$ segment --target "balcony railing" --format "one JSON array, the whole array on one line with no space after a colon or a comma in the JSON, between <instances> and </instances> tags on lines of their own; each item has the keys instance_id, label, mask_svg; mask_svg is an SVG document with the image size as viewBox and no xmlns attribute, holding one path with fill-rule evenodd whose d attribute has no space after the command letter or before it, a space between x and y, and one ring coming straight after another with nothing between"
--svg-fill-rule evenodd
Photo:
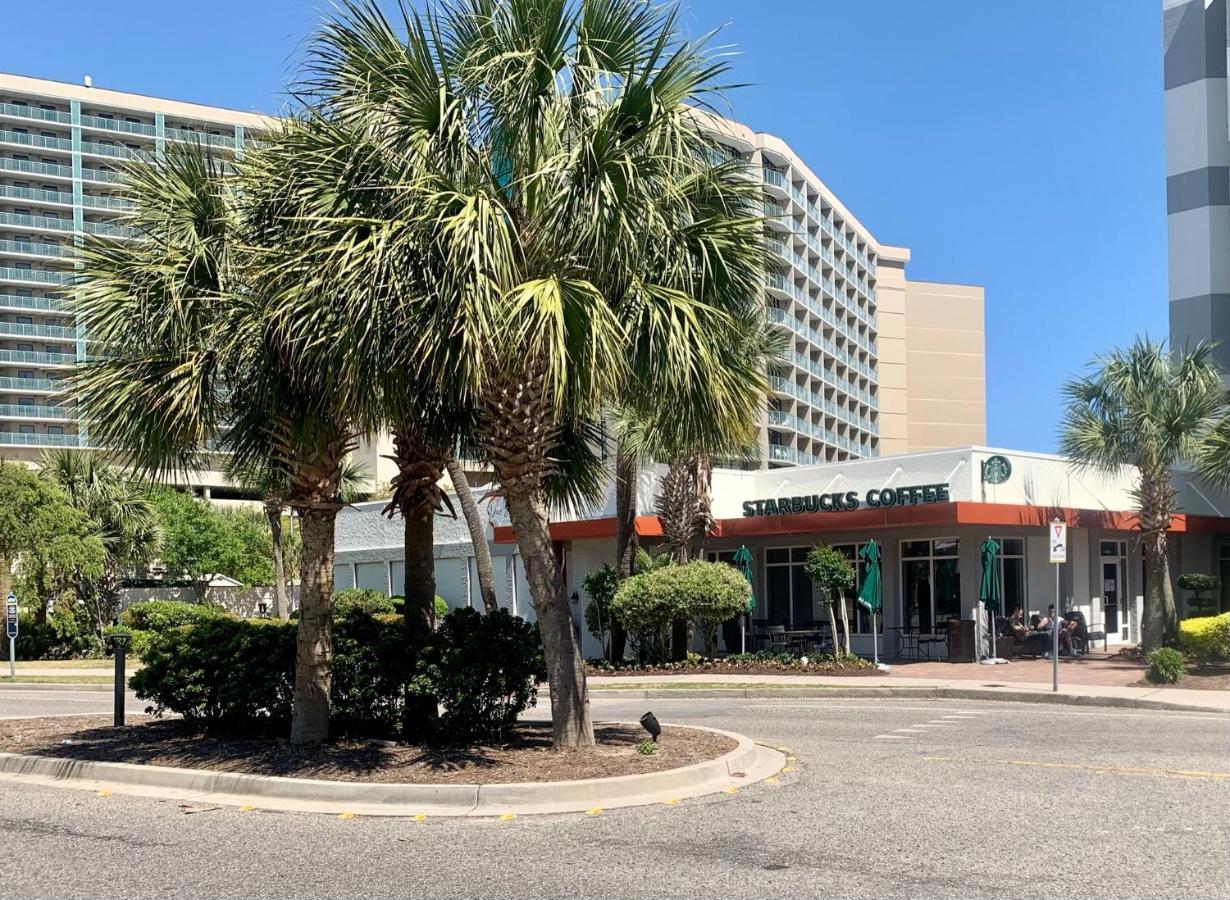
<instances>
[{"instance_id":1,"label":"balcony railing","mask_svg":"<svg viewBox=\"0 0 1230 900\"><path fill-rule=\"evenodd\" d=\"M53 434L23 433L0 431L0 445L13 446L60 447L79 447L90 446L86 443L83 443L80 435L74 434Z\"/></svg>"},{"instance_id":2,"label":"balcony railing","mask_svg":"<svg viewBox=\"0 0 1230 900\"><path fill-rule=\"evenodd\" d=\"M0 103L0 115L67 124L71 124L71 117L70 113L53 110L47 110L22 104Z\"/></svg>"},{"instance_id":3,"label":"balcony railing","mask_svg":"<svg viewBox=\"0 0 1230 900\"><path fill-rule=\"evenodd\" d=\"M63 385L58 381L51 379L12 377L0 377L0 391L25 392L55 392L63 389Z\"/></svg>"},{"instance_id":4,"label":"balcony railing","mask_svg":"<svg viewBox=\"0 0 1230 900\"><path fill-rule=\"evenodd\" d=\"M134 149L118 145L106 144L96 142L84 141L81 144L81 153L86 154L105 156L123 159L152 160L151 152L139 149Z\"/></svg>"},{"instance_id":5,"label":"balcony railing","mask_svg":"<svg viewBox=\"0 0 1230 900\"><path fill-rule=\"evenodd\" d=\"M0 253L8 253L60 258L70 258L76 255L72 246L65 246L29 241L0 240Z\"/></svg>"},{"instance_id":6,"label":"balcony railing","mask_svg":"<svg viewBox=\"0 0 1230 900\"><path fill-rule=\"evenodd\" d=\"M72 170L70 166L26 160L20 160L5 158L0 158L0 170L29 174L65 178L72 178Z\"/></svg>"},{"instance_id":7,"label":"balcony railing","mask_svg":"<svg viewBox=\"0 0 1230 900\"><path fill-rule=\"evenodd\" d=\"M72 219L63 219L14 213L0 213L0 224L39 229L62 231L74 231Z\"/></svg>"},{"instance_id":8,"label":"balcony railing","mask_svg":"<svg viewBox=\"0 0 1230 900\"><path fill-rule=\"evenodd\" d=\"M76 354L0 349L0 363L21 364L29 364L41 366L74 366L77 362Z\"/></svg>"},{"instance_id":9,"label":"balcony railing","mask_svg":"<svg viewBox=\"0 0 1230 900\"><path fill-rule=\"evenodd\" d=\"M5 130L0 130L0 142L47 148L66 151L72 151L72 141L67 139L55 137L49 137Z\"/></svg>"},{"instance_id":10,"label":"balcony railing","mask_svg":"<svg viewBox=\"0 0 1230 900\"><path fill-rule=\"evenodd\" d=\"M47 284L64 285L72 282L75 276L70 273L0 267L0 280L4 280Z\"/></svg>"},{"instance_id":11,"label":"balcony railing","mask_svg":"<svg viewBox=\"0 0 1230 900\"><path fill-rule=\"evenodd\" d=\"M55 298L32 297L4 293L0 295L0 308L42 311L62 311L65 307L63 301Z\"/></svg>"},{"instance_id":12,"label":"balcony railing","mask_svg":"<svg viewBox=\"0 0 1230 900\"><path fill-rule=\"evenodd\" d=\"M53 406L42 406L22 404L0 404L0 417L45 419L52 420L74 420L73 410L67 407Z\"/></svg>"},{"instance_id":13,"label":"balcony railing","mask_svg":"<svg viewBox=\"0 0 1230 900\"><path fill-rule=\"evenodd\" d=\"M89 115L81 115L81 126L152 137L157 135L157 129L152 125L141 123L134 123L120 120Z\"/></svg>"},{"instance_id":14,"label":"balcony railing","mask_svg":"<svg viewBox=\"0 0 1230 900\"><path fill-rule=\"evenodd\" d=\"M40 325L6 322L0 322L0 334L11 336L28 337L40 337L61 340L76 340L77 334L75 327L52 325Z\"/></svg>"}]
</instances>

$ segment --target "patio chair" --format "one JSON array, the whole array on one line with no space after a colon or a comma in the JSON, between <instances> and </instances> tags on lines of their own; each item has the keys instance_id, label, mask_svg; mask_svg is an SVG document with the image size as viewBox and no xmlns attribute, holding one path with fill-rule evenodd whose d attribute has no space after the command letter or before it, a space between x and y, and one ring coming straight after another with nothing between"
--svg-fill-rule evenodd
<instances>
[{"instance_id":1,"label":"patio chair","mask_svg":"<svg viewBox=\"0 0 1230 900\"><path fill-rule=\"evenodd\" d=\"M790 638L785 632L785 626L777 625L767 627L767 634L769 642L768 649L772 652L791 652L793 648Z\"/></svg>"}]
</instances>

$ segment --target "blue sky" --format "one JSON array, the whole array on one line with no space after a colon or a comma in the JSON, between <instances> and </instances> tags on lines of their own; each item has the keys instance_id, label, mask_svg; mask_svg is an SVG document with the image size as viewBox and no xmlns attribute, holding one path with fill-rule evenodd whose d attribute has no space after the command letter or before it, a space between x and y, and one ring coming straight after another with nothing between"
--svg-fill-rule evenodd
<instances>
[{"instance_id":1,"label":"blue sky","mask_svg":"<svg viewBox=\"0 0 1230 900\"><path fill-rule=\"evenodd\" d=\"M1021 449L1052 450L1055 445L1058 387L1093 355L1146 331L1161 338L1166 332L1166 258L1160 4L1153 0L1031 0L1025 4L976 0L781 0L773 5L736 0L688 0L686 22L698 33L725 24L720 42L737 45L736 79L749 85L729 95L734 116L787 140L881 241L912 248L912 278L982 284L986 287L989 443ZM0 70L76 82L89 72L96 85L243 109L276 111L292 61L326 4L320 0L212 0L207 5L161 0L125 0L121 4L60 0L53 18L40 4L4 4L6 32L33 38L6 42Z\"/></svg>"}]
</instances>

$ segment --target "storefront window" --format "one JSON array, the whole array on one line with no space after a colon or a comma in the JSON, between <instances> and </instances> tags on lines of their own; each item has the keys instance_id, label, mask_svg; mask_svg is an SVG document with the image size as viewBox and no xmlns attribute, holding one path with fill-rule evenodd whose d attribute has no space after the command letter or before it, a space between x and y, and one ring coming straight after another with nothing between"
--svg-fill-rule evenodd
<instances>
[{"instance_id":1,"label":"storefront window","mask_svg":"<svg viewBox=\"0 0 1230 900\"><path fill-rule=\"evenodd\" d=\"M1000 537L993 537L1000 546L1000 580L1002 603L1000 615L1009 616L1015 608L1020 608L1027 619L1029 611L1027 604L1025 542L1022 538Z\"/></svg>"},{"instance_id":2,"label":"storefront window","mask_svg":"<svg viewBox=\"0 0 1230 900\"><path fill-rule=\"evenodd\" d=\"M766 551L766 595L768 624L792 627L807 627L814 623L813 585L803 569L809 547L789 548L774 548Z\"/></svg>"},{"instance_id":3,"label":"storefront window","mask_svg":"<svg viewBox=\"0 0 1230 900\"><path fill-rule=\"evenodd\" d=\"M959 540L954 538L902 541L901 583L902 622L907 629L926 634L941 631L949 618L959 618L961 609L960 592Z\"/></svg>"}]
</instances>

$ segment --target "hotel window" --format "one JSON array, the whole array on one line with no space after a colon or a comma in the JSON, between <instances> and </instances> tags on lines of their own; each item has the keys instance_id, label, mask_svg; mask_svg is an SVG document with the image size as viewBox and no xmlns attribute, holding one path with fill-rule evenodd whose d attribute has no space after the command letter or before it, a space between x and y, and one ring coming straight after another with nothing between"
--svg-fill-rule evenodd
<instances>
[{"instance_id":1,"label":"hotel window","mask_svg":"<svg viewBox=\"0 0 1230 900\"><path fill-rule=\"evenodd\" d=\"M815 619L812 584L803 567L810 547L770 548L765 553L766 608L768 624L792 627L806 627L812 625Z\"/></svg>"},{"instance_id":2,"label":"hotel window","mask_svg":"<svg viewBox=\"0 0 1230 900\"><path fill-rule=\"evenodd\" d=\"M836 544L832 547L843 555L851 564L855 570L856 578L854 587L846 592L847 615L850 628L852 634L871 634L871 614L856 600L866 572L866 563L857 555L866 544ZM883 633L883 614L877 617L877 632Z\"/></svg>"},{"instance_id":3,"label":"hotel window","mask_svg":"<svg viewBox=\"0 0 1230 900\"><path fill-rule=\"evenodd\" d=\"M59 426L48 426L47 430L47 434L52 435L64 435L63 427Z\"/></svg>"},{"instance_id":4,"label":"hotel window","mask_svg":"<svg viewBox=\"0 0 1230 900\"><path fill-rule=\"evenodd\" d=\"M960 592L959 540L955 538L901 541L901 589L902 623L907 629L924 634L939 632L949 618L960 618Z\"/></svg>"},{"instance_id":5,"label":"hotel window","mask_svg":"<svg viewBox=\"0 0 1230 900\"><path fill-rule=\"evenodd\" d=\"M33 425L22 424L24 425L19 425L18 430L18 434L35 434L35 429Z\"/></svg>"},{"instance_id":6,"label":"hotel window","mask_svg":"<svg viewBox=\"0 0 1230 900\"><path fill-rule=\"evenodd\" d=\"M1029 612L1026 576L1025 542L1022 538L1002 537L993 538L1000 546L1000 563L998 575L1000 580L1002 604L1000 615L1009 616L1014 608L1021 608L1027 620Z\"/></svg>"}]
</instances>

